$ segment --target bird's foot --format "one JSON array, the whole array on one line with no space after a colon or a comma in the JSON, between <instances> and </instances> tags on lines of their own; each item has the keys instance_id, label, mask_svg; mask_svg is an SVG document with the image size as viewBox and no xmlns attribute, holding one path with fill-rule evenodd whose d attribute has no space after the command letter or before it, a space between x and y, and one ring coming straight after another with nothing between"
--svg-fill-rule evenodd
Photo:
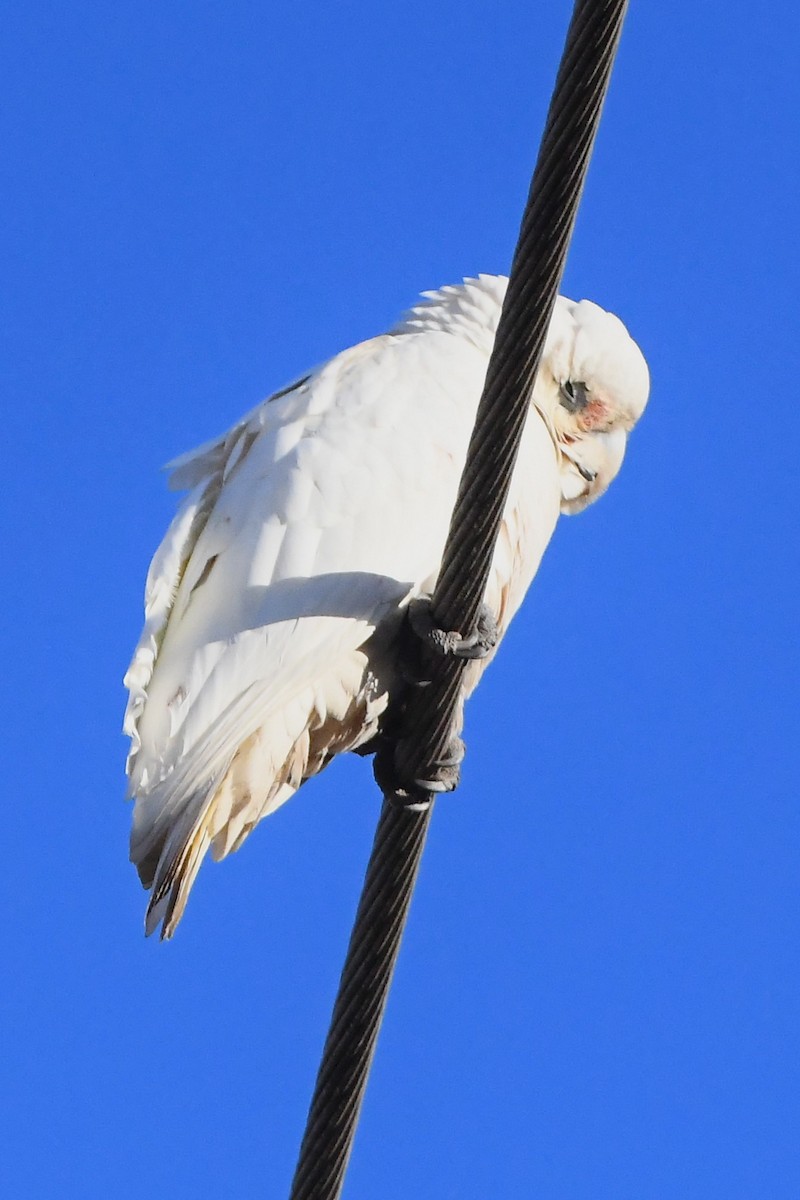
<instances>
[{"instance_id":1,"label":"bird's foot","mask_svg":"<svg viewBox=\"0 0 800 1200\"><path fill-rule=\"evenodd\" d=\"M413 811L424 811L438 794L455 790L459 784L461 764L465 756L465 744L457 734L452 734L441 758L426 764L422 775L410 783L398 774L395 761L395 743L387 739L385 744L378 747L374 757L373 768L376 781L386 797L403 807Z\"/></svg>"},{"instance_id":2,"label":"bird's foot","mask_svg":"<svg viewBox=\"0 0 800 1200\"><path fill-rule=\"evenodd\" d=\"M437 625L433 616L430 596L424 595L411 600L408 606L408 625L423 645L437 655L467 660L480 660L486 658L497 644L499 633L496 618L484 603L481 607L474 630L469 635L463 636L456 631L447 631Z\"/></svg>"},{"instance_id":3,"label":"bird's foot","mask_svg":"<svg viewBox=\"0 0 800 1200\"><path fill-rule=\"evenodd\" d=\"M482 606L473 632L467 636L441 629L432 617L430 596L422 596L411 601L401 628L397 650L397 661L403 684L397 690L382 723L381 733L364 748L364 752L375 752L374 771L376 779L384 794L403 807L422 810L428 807L436 794L452 791L458 786L465 747L460 735L462 696L441 756L418 767L399 771L397 764L415 760L413 753L404 753L407 737L406 714L414 689L430 686L433 661L438 657L449 657L466 662L485 659L493 650L498 640L497 622L486 606Z\"/></svg>"},{"instance_id":4,"label":"bird's foot","mask_svg":"<svg viewBox=\"0 0 800 1200\"><path fill-rule=\"evenodd\" d=\"M455 790L459 784L461 765L465 757L466 749L463 739L458 734L451 734L448 743L442 756L434 762L429 764L423 776L414 780L414 786L430 793L441 793Z\"/></svg>"}]
</instances>

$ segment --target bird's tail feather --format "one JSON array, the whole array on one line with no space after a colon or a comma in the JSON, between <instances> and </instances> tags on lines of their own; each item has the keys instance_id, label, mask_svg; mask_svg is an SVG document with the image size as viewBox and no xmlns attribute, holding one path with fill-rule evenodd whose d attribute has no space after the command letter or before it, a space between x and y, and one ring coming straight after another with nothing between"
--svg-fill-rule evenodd
<instances>
[{"instance_id":1,"label":"bird's tail feather","mask_svg":"<svg viewBox=\"0 0 800 1200\"><path fill-rule=\"evenodd\" d=\"M161 788L170 790L163 796L160 789L137 804L131 840L131 859L136 865L144 887L152 889L144 923L147 936L162 923L162 939L170 939L182 917L190 891L206 853L211 847L217 860L238 848L258 821L293 795L303 780L309 757L309 737L306 729L290 746L278 770L264 753L260 730L244 742L223 772L201 783L194 774L189 779L168 778Z\"/></svg>"},{"instance_id":2,"label":"bird's tail feather","mask_svg":"<svg viewBox=\"0 0 800 1200\"><path fill-rule=\"evenodd\" d=\"M188 896L204 857L211 843L210 828L214 813L214 797L203 806L199 817L178 823L164 845L155 875L152 891L145 915L145 932L148 937L161 924L161 939L170 939L183 915Z\"/></svg>"},{"instance_id":3,"label":"bird's tail feather","mask_svg":"<svg viewBox=\"0 0 800 1200\"><path fill-rule=\"evenodd\" d=\"M162 923L162 938L171 938L180 920L200 866L210 847L217 860L238 848L258 822L292 796L306 778L322 769L333 754L357 743L368 719L357 683L345 690L336 675L338 691L318 696L304 691L252 731L226 760L216 757L203 746L186 758L147 794L137 796L131 839L131 856L145 888L152 888L145 925L148 936Z\"/></svg>"}]
</instances>

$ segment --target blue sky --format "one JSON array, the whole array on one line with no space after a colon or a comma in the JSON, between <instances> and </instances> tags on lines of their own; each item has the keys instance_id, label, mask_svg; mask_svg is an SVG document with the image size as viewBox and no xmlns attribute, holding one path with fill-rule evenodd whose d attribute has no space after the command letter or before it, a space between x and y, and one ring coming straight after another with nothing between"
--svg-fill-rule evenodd
<instances>
[{"instance_id":1,"label":"blue sky","mask_svg":"<svg viewBox=\"0 0 800 1200\"><path fill-rule=\"evenodd\" d=\"M138 633L145 566L174 508L158 466L225 427L261 397L337 350L386 327L420 290L508 265L569 13L568 4L223 4L41 3L10 13L2 69L4 162L2 384L4 401L2 703L5 786L0 1087L5 1133L0 1188L13 1196L237 1198L286 1195L379 803L367 762L344 759L265 825L230 862L203 870L177 939L167 947L142 938L143 893L127 860L121 677ZM760 18L750 4L632 5L563 286L621 314L651 363L653 395L619 481L597 507L561 523L524 609L469 710L463 788L438 805L345 1191L346 1199L543 1200L794 1200L800 1190L798 941L796 395L798 377L798 9L781 1Z\"/></svg>"}]
</instances>

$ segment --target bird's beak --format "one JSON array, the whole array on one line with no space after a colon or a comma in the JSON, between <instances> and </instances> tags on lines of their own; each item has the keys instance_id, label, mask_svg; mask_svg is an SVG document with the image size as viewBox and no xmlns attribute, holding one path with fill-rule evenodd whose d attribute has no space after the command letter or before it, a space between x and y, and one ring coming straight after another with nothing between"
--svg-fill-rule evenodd
<instances>
[{"instance_id":1,"label":"bird's beak","mask_svg":"<svg viewBox=\"0 0 800 1200\"><path fill-rule=\"evenodd\" d=\"M597 477L597 471L592 470L583 464L579 455L580 442L568 444L562 441L560 447L563 455L573 463L581 475L588 483L592 483Z\"/></svg>"}]
</instances>

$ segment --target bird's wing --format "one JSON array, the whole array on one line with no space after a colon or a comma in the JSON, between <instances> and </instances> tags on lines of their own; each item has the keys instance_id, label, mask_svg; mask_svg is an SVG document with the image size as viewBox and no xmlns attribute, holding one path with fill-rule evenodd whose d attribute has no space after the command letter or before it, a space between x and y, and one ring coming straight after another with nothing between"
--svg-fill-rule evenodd
<instances>
[{"instance_id":1,"label":"bird's wing","mask_svg":"<svg viewBox=\"0 0 800 1200\"><path fill-rule=\"evenodd\" d=\"M307 381L308 376L264 401L224 434L188 452L168 464L170 487L175 490L189 490L151 562L145 586L145 622L124 682L130 692L122 730L132 739L127 766L128 775L133 777L135 762L140 749L139 720L144 708L155 663L184 573L229 474L265 428L279 424L284 417L286 405L276 403L291 392L300 390Z\"/></svg>"},{"instance_id":2,"label":"bird's wing","mask_svg":"<svg viewBox=\"0 0 800 1200\"><path fill-rule=\"evenodd\" d=\"M132 736L131 791L136 799L131 851L146 884L153 883L158 916L166 898L175 921L209 841L220 834L220 821L208 815L231 780L237 751L256 742L261 774L262 805L299 785L304 767L292 755L312 720L333 730L364 681L365 658L359 650L379 622L436 576L486 364L484 353L447 333L383 337L344 352L291 391L263 405L221 439L179 462L180 480L195 484L155 557L148 581L146 626L128 676L131 698L127 727ZM232 813L242 796L225 800ZM256 821L244 816L244 833Z\"/></svg>"}]
</instances>

